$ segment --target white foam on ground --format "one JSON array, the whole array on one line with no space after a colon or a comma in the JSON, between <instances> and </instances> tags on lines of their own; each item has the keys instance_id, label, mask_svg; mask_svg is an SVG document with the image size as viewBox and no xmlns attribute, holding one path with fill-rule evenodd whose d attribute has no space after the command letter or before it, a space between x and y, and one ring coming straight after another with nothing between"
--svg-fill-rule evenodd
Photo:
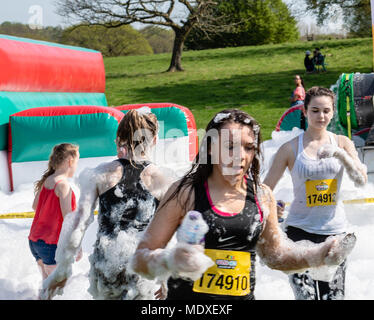
<instances>
[{"instance_id":1,"label":"white foam on ground","mask_svg":"<svg viewBox=\"0 0 374 320\"><path fill-rule=\"evenodd\" d=\"M31 225L33 219L0 219L0 299L36 299L41 285L41 276L34 259L30 252L27 239ZM348 258L348 262L346 278L346 300L374 300L374 251L372 247L374 240L374 204L353 204L344 206L350 226L349 231L354 231L357 237L357 244ZM89 227L82 242L83 258L78 262L74 263L72 276L67 282L63 295L54 297L54 299L86 300L93 298L87 291L89 286L88 273L90 266L88 257L92 252L97 230L97 216ZM256 286L255 295L257 300L293 300L294 298L291 287L288 282L288 276L283 272L272 270L257 261L256 270ZM0 192L0 213L32 211L31 206L33 199L32 184L20 185L13 193ZM368 184L365 188L359 189L355 188L353 183L344 175L342 187L341 199L353 199L369 197L374 197L374 184ZM272 157L282 143L299 133L295 131L287 133L283 132L273 134L273 139L264 143L265 165L266 170ZM276 198L288 202L292 201L292 187L290 175L286 172L274 191Z\"/></svg>"}]
</instances>

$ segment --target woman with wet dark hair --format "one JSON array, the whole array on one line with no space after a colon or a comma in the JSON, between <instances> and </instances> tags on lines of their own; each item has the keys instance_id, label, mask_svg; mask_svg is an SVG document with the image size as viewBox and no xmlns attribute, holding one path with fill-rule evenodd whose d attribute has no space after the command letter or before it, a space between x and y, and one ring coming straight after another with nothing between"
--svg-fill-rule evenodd
<instances>
[{"instance_id":1,"label":"woman with wet dark hair","mask_svg":"<svg viewBox=\"0 0 374 320\"><path fill-rule=\"evenodd\" d=\"M339 239L330 239L322 244L309 246L297 246L282 235L278 225L275 200L269 188L259 182L260 160L260 146L261 140L259 126L256 120L243 111L235 109L228 109L220 112L209 122L197 156L191 170L168 190L135 253L132 263L132 268L141 275L147 278L168 279L168 292L167 299L254 299L256 253L260 255L269 267L281 270L291 270L321 265L327 263L338 263L345 254L341 248ZM203 246L178 242L174 247L166 246L188 211L199 211L209 228L205 236L205 251Z\"/></svg>"}]
</instances>

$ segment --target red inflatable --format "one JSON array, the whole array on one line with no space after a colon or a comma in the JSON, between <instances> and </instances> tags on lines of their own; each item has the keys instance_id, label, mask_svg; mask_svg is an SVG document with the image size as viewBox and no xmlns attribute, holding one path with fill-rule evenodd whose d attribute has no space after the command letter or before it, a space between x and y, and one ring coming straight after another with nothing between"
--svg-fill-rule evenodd
<instances>
[{"instance_id":1,"label":"red inflatable","mask_svg":"<svg viewBox=\"0 0 374 320\"><path fill-rule=\"evenodd\" d=\"M105 72L103 60L101 53L93 50L66 46L33 40L0 35L0 91L33 92L88 92L105 93Z\"/></svg>"}]
</instances>

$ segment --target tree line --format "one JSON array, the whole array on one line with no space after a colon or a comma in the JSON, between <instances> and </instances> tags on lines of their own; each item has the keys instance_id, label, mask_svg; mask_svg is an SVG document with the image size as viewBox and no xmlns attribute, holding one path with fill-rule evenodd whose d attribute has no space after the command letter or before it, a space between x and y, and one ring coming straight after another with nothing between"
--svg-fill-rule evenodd
<instances>
[{"instance_id":1,"label":"tree line","mask_svg":"<svg viewBox=\"0 0 374 320\"><path fill-rule=\"evenodd\" d=\"M182 51L188 49L202 49L278 43L295 41L300 38L296 18L297 14L281 0L126 0L122 1L108 0L104 2L100 0L58 0L56 3L59 14L80 23L64 29L60 27L48 27L34 30L25 25L17 23L6 22L0 25L0 33L10 34L86 47L101 51L104 56L135 55L171 52L171 59L168 71L182 71ZM342 11L352 35L364 36L370 33L370 0L305 0L308 10L316 15L319 22L327 21L335 14L334 7ZM132 27L133 22L147 27L137 30Z\"/></svg>"},{"instance_id":2,"label":"tree line","mask_svg":"<svg viewBox=\"0 0 374 320\"><path fill-rule=\"evenodd\" d=\"M186 38L184 44L184 49L193 50L263 44L288 42L297 40L299 36L295 20L281 0L269 0L251 3L246 0L242 0L231 2L223 0L212 15L224 16L224 20L216 19L209 30L202 28L198 24L193 27ZM90 48L100 51L105 57L118 56L152 54L172 52L175 35L173 31L156 25L149 25L138 30L127 24L122 24L117 27L109 27L104 25L83 23L65 28L59 27L44 27L35 29L26 24L5 22L0 25L0 33L5 34ZM224 24L225 28L219 27Z\"/></svg>"},{"instance_id":3,"label":"tree line","mask_svg":"<svg viewBox=\"0 0 374 320\"><path fill-rule=\"evenodd\" d=\"M27 24L8 22L3 22L0 26L0 34L4 34L8 35L52 42L69 45L84 47L100 51L106 57L133 55L141 55L163 53L171 52L174 34L169 30L155 26L148 26L139 30L135 29L129 25L125 25L115 29L97 25L88 26L84 25L77 25L65 28L59 26L55 27L49 26L36 29L32 28Z\"/></svg>"},{"instance_id":4,"label":"tree line","mask_svg":"<svg viewBox=\"0 0 374 320\"><path fill-rule=\"evenodd\" d=\"M137 30L117 17L108 24L96 22L93 16L88 22L84 20L79 24L65 28L59 27L46 27L38 29L32 29L28 25L19 23L5 22L0 25L0 33L56 42L90 48L100 51L105 56L137 55L157 53L172 52L175 46L176 36L182 39L183 49L192 50L273 43L278 43L297 40L299 36L295 20L290 13L286 5L280 0L249 1L245 0L230 1L226 0L221 0L217 2L211 1L201 9L194 7L191 0L190 13L185 21L179 21L179 25L187 25L189 29L179 30L177 23L171 23L169 27L161 23L152 23L148 25L146 20L141 21L147 26ZM70 10L79 9L77 0L73 6L60 11L66 13ZM193 20L193 16L199 14L198 22L188 24L188 19ZM95 1L91 1L91 11L95 10ZM87 16L87 10L83 13ZM211 6L212 2L216 6Z\"/></svg>"}]
</instances>

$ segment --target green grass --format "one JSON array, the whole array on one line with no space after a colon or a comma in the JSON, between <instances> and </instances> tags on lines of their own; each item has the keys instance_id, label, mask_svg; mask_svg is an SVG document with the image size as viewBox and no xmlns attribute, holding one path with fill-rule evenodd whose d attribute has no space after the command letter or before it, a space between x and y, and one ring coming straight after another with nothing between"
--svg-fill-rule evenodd
<instances>
[{"instance_id":1,"label":"green grass","mask_svg":"<svg viewBox=\"0 0 374 320\"><path fill-rule=\"evenodd\" d=\"M183 52L182 64L186 71L174 73L165 73L170 61L170 54L108 58L104 59L106 71L106 93L108 104L113 106L134 103L171 102L187 107L193 112L198 128L204 128L215 113L225 108L240 108L255 117L261 125L263 139L269 139L279 118L289 106L289 98L294 87L293 76L300 73L303 77L307 88L316 85L329 87L336 82L341 74L354 72L367 73L372 72L372 38L359 39L337 40L311 42L300 42L275 45L270 45ZM323 46L322 52L327 55L327 73L305 74L303 65L304 53L307 49L311 50L318 46Z\"/></svg>"}]
</instances>

